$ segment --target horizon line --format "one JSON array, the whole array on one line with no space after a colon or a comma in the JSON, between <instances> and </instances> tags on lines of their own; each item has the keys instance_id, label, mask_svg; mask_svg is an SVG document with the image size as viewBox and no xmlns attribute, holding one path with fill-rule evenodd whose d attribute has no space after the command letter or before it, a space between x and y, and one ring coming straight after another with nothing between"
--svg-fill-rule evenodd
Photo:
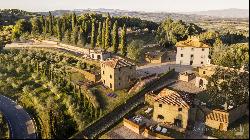
<instances>
[{"instance_id":1,"label":"horizon line","mask_svg":"<svg viewBox=\"0 0 250 140\"><path fill-rule=\"evenodd\" d=\"M130 10L120 9L104 8L86 8L78 9L80 8L74 9L54 9L50 10L38 11L27 10L19 8L0 8L0 10L9 9L16 9L25 11L30 12L46 12L53 11L66 10L71 11L86 10L97 10L101 9L108 10L117 10L129 12L138 12L153 13L181 13L179 14L184 13L200 12L209 11L224 10L233 9L244 10L248 10L250 9L237 8L233 8L217 9L203 10L199 10L183 11L160 11L152 10L148 11L142 10Z\"/></svg>"}]
</instances>

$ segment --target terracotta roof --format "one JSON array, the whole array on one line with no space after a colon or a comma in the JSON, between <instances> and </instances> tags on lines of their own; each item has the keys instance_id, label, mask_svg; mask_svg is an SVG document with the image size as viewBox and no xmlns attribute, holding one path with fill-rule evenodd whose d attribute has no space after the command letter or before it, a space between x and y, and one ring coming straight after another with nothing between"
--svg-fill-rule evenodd
<instances>
[{"instance_id":1,"label":"terracotta roof","mask_svg":"<svg viewBox=\"0 0 250 140\"><path fill-rule=\"evenodd\" d=\"M105 64L104 65L114 68L118 68L130 66L135 66L135 64L124 59L114 58L110 58L105 61L101 63Z\"/></svg>"},{"instance_id":2,"label":"terracotta roof","mask_svg":"<svg viewBox=\"0 0 250 140\"><path fill-rule=\"evenodd\" d=\"M155 97L155 101L160 102L166 104L179 106L185 108L190 108L191 103L192 105L192 100L189 94L183 92L181 93L177 93L176 91L170 90L166 88L164 89Z\"/></svg>"},{"instance_id":3,"label":"terracotta roof","mask_svg":"<svg viewBox=\"0 0 250 140\"><path fill-rule=\"evenodd\" d=\"M206 114L206 119L213 120L221 122L228 123L228 114L227 116L226 112L215 110L214 110L211 112L207 115Z\"/></svg>"},{"instance_id":4,"label":"terracotta roof","mask_svg":"<svg viewBox=\"0 0 250 140\"><path fill-rule=\"evenodd\" d=\"M184 41L180 41L176 43L176 47L188 47L203 48L210 48L208 45L198 40L200 39L194 37L192 38L190 38Z\"/></svg>"}]
</instances>

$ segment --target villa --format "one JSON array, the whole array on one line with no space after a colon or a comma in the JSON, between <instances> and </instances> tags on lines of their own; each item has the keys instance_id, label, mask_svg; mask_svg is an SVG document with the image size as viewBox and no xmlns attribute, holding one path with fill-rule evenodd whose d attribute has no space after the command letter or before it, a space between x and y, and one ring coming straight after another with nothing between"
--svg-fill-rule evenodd
<instances>
[{"instance_id":1,"label":"villa","mask_svg":"<svg viewBox=\"0 0 250 140\"><path fill-rule=\"evenodd\" d=\"M210 46L207 45L202 42L200 42L198 38L194 37L191 37L187 39L188 40L177 42L176 45L177 49L176 60L176 64L185 65L189 65L197 67L197 66L201 66L206 64L210 64L209 52Z\"/></svg>"}]
</instances>

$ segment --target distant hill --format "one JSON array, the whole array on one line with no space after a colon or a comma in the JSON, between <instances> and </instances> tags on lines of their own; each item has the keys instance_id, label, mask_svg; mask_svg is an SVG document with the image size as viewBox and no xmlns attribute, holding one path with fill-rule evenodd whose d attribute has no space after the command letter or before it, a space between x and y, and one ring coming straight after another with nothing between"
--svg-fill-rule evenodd
<instances>
[{"instance_id":1,"label":"distant hill","mask_svg":"<svg viewBox=\"0 0 250 140\"><path fill-rule=\"evenodd\" d=\"M149 12L135 11L131 11L115 9L107 9L102 8L98 9L77 9L70 11L72 10L59 10L51 11L53 15L58 16L68 13L74 12L78 15L86 13L90 13L92 12L100 14L105 14L109 13L112 16L128 16L142 18L140 19L147 20L156 22L160 22L163 20L168 17L170 17L175 20L182 20L187 22L191 22L204 19L210 19L213 17L205 16L193 15L189 15L177 13L158 12ZM48 12L38 12L39 14L48 15Z\"/></svg>"},{"instance_id":2,"label":"distant hill","mask_svg":"<svg viewBox=\"0 0 250 140\"><path fill-rule=\"evenodd\" d=\"M215 10L202 11L196 12L189 12L185 14L188 14L203 15L216 17L223 18L249 18L249 10L247 9L239 9L231 8L231 9Z\"/></svg>"}]
</instances>

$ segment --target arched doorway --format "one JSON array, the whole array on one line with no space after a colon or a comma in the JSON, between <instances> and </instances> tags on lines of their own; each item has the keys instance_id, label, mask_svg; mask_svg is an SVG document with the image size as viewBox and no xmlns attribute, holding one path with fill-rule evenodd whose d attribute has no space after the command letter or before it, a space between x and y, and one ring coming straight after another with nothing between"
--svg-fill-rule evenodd
<instances>
[{"instance_id":1,"label":"arched doorway","mask_svg":"<svg viewBox=\"0 0 250 140\"><path fill-rule=\"evenodd\" d=\"M203 80L201 78L199 81L199 87L202 88L203 86Z\"/></svg>"}]
</instances>

